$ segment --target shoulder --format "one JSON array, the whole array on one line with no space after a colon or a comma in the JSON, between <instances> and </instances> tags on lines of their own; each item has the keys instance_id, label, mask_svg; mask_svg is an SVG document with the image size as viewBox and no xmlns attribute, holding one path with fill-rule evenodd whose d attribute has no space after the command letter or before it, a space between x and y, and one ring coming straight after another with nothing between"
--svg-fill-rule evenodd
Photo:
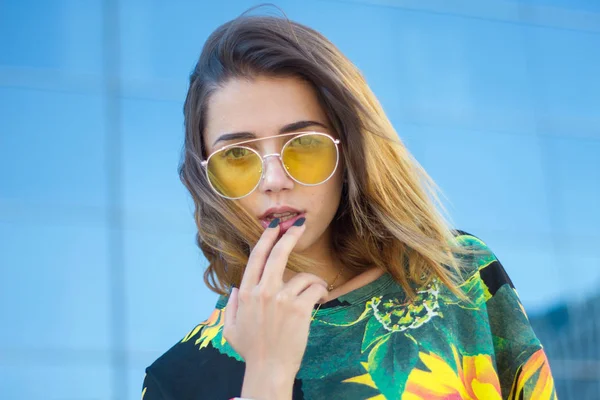
<instances>
[{"instance_id":1,"label":"shoulder","mask_svg":"<svg viewBox=\"0 0 600 400\"><path fill-rule=\"evenodd\" d=\"M220 391L236 387L237 382L241 385L245 367L243 361L228 344L222 336L222 330L224 319L224 309L220 300L208 318L195 326L188 332L175 344L146 368L146 381L152 381L153 386L158 387L164 398L189 398L202 394L208 396L221 395Z\"/></svg>"},{"instance_id":2,"label":"shoulder","mask_svg":"<svg viewBox=\"0 0 600 400\"><path fill-rule=\"evenodd\" d=\"M513 283L504 267L492 249L479 237L471 233L461 230L453 230L455 239L462 247L472 251L471 254L458 256L462 261L462 270L464 279L466 280L475 276L482 280L489 291L489 295L494 295L499 289L505 285L513 289L515 288Z\"/></svg>"}]
</instances>

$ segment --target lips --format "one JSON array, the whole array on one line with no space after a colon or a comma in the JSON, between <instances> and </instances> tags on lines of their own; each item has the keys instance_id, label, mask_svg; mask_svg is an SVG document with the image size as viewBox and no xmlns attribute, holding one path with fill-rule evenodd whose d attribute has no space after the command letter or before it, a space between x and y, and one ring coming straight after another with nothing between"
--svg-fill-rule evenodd
<instances>
[{"instance_id":1,"label":"lips","mask_svg":"<svg viewBox=\"0 0 600 400\"><path fill-rule=\"evenodd\" d=\"M269 225L272 220L277 217L280 219L280 236L284 234L294 223L298 219L306 216L306 212L290 207L285 206L283 207L277 207L268 209L260 218L261 225L266 229Z\"/></svg>"},{"instance_id":2,"label":"lips","mask_svg":"<svg viewBox=\"0 0 600 400\"><path fill-rule=\"evenodd\" d=\"M286 215L293 214L300 214L305 211L300 210L287 206L282 206L280 207L273 207L266 210L259 218L260 220L266 219L271 220L277 217L281 219L285 218Z\"/></svg>"},{"instance_id":3,"label":"lips","mask_svg":"<svg viewBox=\"0 0 600 400\"><path fill-rule=\"evenodd\" d=\"M265 219L271 221L275 218L279 218L280 219L280 223L282 223L298 215L300 213L295 213L287 212L285 213L277 213L268 215Z\"/></svg>"}]
</instances>

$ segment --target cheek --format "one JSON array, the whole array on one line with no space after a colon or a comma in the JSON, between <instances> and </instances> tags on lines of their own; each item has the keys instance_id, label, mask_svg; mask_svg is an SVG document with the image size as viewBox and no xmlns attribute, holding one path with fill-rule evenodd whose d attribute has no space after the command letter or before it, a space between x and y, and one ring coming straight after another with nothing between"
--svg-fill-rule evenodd
<instances>
[{"instance_id":1,"label":"cheek","mask_svg":"<svg viewBox=\"0 0 600 400\"><path fill-rule=\"evenodd\" d=\"M308 235L303 236L298 244L298 251L302 251L311 246L315 240L327 231L338 209L341 197L341 182L334 176L325 184L321 186L306 188L312 190L306 194L308 201L305 205L312 214L311 228L307 229Z\"/></svg>"},{"instance_id":2,"label":"cheek","mask_svg":"<svg viewBox=\"0 0 600 400\"><path fill-rule=\"evenodd\" d=\"M341 177L336 174L328 182L321 186L314 187L313 190L316 189L312 196L311 202L315 209L318 209L320 214L328 214L332 217L339 205L341 196L342 186ZM322 215L323 219L329 217L329 215Z\"/></svg>"},{"instance_id":3,"label":"cheek","mask_svg":"<svg viewBox=\"0 0 600 400\"><path fill-rule=\"evenodd\" d=\"M247 196L241 199L237 200L237 205L248 212L249 214L254 216L258 215L259 211L259 202L257 198L257 191L255 190L254 192Z\"/></svg>"}]
</instances>

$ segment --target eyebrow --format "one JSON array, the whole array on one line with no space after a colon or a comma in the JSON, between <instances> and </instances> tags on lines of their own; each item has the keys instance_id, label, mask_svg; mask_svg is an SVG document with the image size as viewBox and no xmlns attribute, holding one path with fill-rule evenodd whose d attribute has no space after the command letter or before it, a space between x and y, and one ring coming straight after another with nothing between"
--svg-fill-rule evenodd
<instances>
[{"instance_id":1,"label":"eyebrow","mask_svg":"<svg viewBox=\"0 0 600 400\"><path fill-rule=\"evenodd\" d=\"M328 129L326 125L320 122L307 120L303 120L288 124L284 126L279 130L279 134L291 133L311 126L319 126L323 128ZM242 132L228 133L221 135L213 144L213 148L218 142L235 140L242 139L253 139L258 137L254 133L245 131L247 132Z\"/></svg>"}]
</instances>

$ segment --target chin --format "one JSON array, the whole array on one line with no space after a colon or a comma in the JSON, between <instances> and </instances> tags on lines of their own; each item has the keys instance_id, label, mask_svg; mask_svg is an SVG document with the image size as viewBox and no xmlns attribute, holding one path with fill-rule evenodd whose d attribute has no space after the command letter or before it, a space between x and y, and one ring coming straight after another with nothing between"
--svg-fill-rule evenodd
<instances>
[{"instance_id":1,"label":"chin","mask_svg":"<svg viewBox=\"0 0 600 400\"><path fill-rule=\"evenodd\" d=\"M308 237L308 235L304 235L303 235L299 240L294 248L294 252L298 253L302 253L308 249L312 243L312 238ZM306 230L305 233L306 234Z\"/></svg>"},{"instance_id":2,"label":"chin","mask_svg":"<svg viewBox=\"0 0 600 400\"><path fill-rule=\"evenodd\" d=\"M320 247L321 242L327 235L330 229L325 229L325 231L321 233L318 237L313 230L307 228L304 233L300 238L294 249L295 252L298 253L310 252L310 249L316 246ZM303 254L307 256L310 256L310 254ZM311 228L315 228L314 226Z\"/></svg>"}]
</instances>

